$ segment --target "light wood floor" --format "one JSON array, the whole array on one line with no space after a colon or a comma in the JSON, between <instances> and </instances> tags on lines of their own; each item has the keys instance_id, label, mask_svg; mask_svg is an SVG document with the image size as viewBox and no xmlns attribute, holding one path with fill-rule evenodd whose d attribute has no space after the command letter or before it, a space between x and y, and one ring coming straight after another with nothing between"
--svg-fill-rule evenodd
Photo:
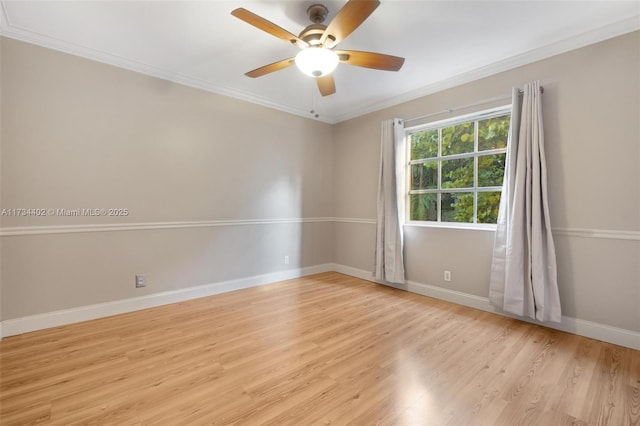
<instances>
[{"instance_id":1,"label":"light wood floor","mask_svg":"<svg viewBox=\"0 0 640 426\"><path fill-rule=\"evenodd\" d=\"M184 424L369 425L439 425L443 424L500 425L531 424L541 425L582 424L636 425L640 423L640 352L385 287L336 273L328 273L98 320L6 338L0 343L1 380L0 421L1 425L54 424L180 425Z\"/></svg>"}]
</instances>

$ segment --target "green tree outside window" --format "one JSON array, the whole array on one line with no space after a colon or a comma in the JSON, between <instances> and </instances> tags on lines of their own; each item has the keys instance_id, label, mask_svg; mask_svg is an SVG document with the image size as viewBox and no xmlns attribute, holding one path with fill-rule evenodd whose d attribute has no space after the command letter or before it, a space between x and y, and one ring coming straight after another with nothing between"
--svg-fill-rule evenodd
<instances>
[{"instance_id":1,"label":"green tree outside window","mask_svg":"<svg viewBox=\"0 0 640 426\"><path fill-rule=\"evenodd\" d=\"M440 222L475 223L496 223L497 219L506 158L506 151L510 121L510 114L504 110L494 116L444 126L411 133L409 137L410 145L410 205L409 218L413 221L437 221L440 210Z\"/></svg>"}]
</instances>

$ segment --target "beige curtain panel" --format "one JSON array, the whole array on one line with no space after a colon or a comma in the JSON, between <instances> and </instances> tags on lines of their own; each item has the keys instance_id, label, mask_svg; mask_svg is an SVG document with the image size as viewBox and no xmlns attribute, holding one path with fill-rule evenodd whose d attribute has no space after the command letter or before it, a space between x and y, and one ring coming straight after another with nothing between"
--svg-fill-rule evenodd
<instances>
[{"instance_id":1,"label":"beige curtain panel","mask_svg":"<svg viewBox=\"0 0 640 426\"><path fill-rule=\"evenodd\" d=\"M556 259L549 214L540 82L536 81L525 85L521 96L518 89L513 89L512 98L513 106L504 179L494 246L490 283L490 302L504 311L517 315L530 317L540 321L561 322L561 310L557 279Z\"/></svg>"},{"instance_id":2,"label":"beige curtain panel","mask_svg":"<svg viewBox=\"0 0 640 426\"><path fill-rule=\"evenodd\" d=\"M403 213L403 200L399 198L404 195L404 125L402 120L398 119L382 121L381 142L381 154L377 206L377 221L375 267L374 275L376 279L394 283L405 283L405 274L403 252L403 231L402 227Z\"/></svg>"}]
</instances>

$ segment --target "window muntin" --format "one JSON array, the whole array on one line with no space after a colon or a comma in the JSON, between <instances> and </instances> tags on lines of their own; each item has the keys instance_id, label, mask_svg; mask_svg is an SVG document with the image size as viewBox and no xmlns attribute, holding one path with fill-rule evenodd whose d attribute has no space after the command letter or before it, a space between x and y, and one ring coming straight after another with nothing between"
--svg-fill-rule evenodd
<instances>
[{"instance_id":1,"label":"window muntin","mask_svg":"<svg viewBox=\"0 0 640 426\"><path fill-rule=\"evenodd\" d=\"M407 170L407 219L412 222L483 224L496 224L504 172L511 108L509 104L503 107L412 128L406 129L408 166Z\"/></svg>"}]
</instances>

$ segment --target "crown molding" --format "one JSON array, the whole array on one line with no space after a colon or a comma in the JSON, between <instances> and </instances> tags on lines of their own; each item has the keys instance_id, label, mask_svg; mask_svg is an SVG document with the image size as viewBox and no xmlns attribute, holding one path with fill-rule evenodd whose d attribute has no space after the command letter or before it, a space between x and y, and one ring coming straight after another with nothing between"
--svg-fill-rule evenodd
<instances>
[{"instance_id":1,"label":"crown molding","mask_svg":"<svg viewBox=\"0 0 640 426\"><path fill-rule=\"evenodd\" d=\"M562 40L533 49L518 55L507 58L482 67L467 71L451 77L376 103L369 104L361 108L356 108L349 112L335 116L336 122L341 122L420 98L438 92L468 83L538 61L560 54L632 32L640 30L640 15L605 25L586 32L581 33Z\"/></svg>"},{"instance_id":2,"label":"crown molding","mask_svg":"<svg viewBox=\"0 0 640 426\"><path fill-rule=\"evenodd\" d=\"M226 86L213 84L204 80L120 56L104 51L76 44L25 29L11 23L6 12L4 2L0 2L0 35L6 37L58 51L120 68L190 87L216 94L229 97L310 119L309 111L290 107L253 94ZM336 121L331 117L321 117L313 120L332 124Z\"/></svg>"},{"instance_id":3,"label":"crown molding","mask_svg":"<svg viewBox=\"0 0 640 426\"><path fill-rule=\"evenodd\" d=\"M376 103L368 104L334 116L323 116L314 120L334 124L364 115L483 78L572 50L631 32L640 30L640 16L636 16L605 25L526 52L482 67L471 70ZM119 56L103 51L86 47L27 30L11 23L7 15L4 3L0 1L0 35L10 38L44 47L158 78L212 93L237 99L306 118L311 119L307 110L293 108L253 94L226 86L212 84L207 81Z\"/></svg>"}]
</instances>

